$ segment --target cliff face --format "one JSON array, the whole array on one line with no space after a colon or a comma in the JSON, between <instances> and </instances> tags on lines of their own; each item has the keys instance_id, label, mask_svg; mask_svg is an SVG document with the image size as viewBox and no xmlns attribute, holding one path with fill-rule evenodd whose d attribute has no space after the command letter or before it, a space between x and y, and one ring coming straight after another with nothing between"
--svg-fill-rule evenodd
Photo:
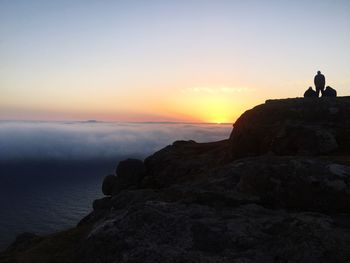
<instances>
[{"instance_id":1,"label":"cliff face","mask_svg":"<svg viewBox=\"0 0 350 263\"><path fill-rule=\"evenodd\" d=\"M67 242L75 242L60 251L67 254L64 262L300 262L346 262L350 260L350 104L350 97L322 99L293 99L269 101L244 113L237 121L229 139L218 142L201 144L190 141L179 141L146 158L144 162L133 160L127 160L119 164L116 175L107 176L102 187L107 197L93 202L94 211L80 222L78 227L58 236L49 237L50 245L60 249L63 237L69 237ZM34 260L21 262L49 262L39 260L44 255L50 258L47 247L48 238L35 238L25 246L17 244L0 257L5 262L20 257ZM70 236L77 231L79 235Z\"/></svg>"}]
</instances>

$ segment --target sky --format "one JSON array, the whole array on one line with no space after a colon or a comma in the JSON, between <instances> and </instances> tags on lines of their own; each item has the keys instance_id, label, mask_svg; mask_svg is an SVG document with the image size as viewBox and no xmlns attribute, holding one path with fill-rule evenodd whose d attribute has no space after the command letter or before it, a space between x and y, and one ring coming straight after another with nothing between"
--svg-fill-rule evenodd
<instances>
[{"instance_id":1,"label":"sky","mask_svg":"<svg viewBox=\"0 0 350 263\"><path fill-rule=\"evenodd\" d=\"M308 86L313 85L313 77L319 69L326 75L326 84L335 88L340 96L347 96L350 83L350 0L291 1L281 0L241 0L119 0L63 0L57 1L35 0L0 0L0 120L87 120L92 119L108 121L171 121L232 123L246 110L271 98L301 97Z\"/></svg>"}]
</instances>

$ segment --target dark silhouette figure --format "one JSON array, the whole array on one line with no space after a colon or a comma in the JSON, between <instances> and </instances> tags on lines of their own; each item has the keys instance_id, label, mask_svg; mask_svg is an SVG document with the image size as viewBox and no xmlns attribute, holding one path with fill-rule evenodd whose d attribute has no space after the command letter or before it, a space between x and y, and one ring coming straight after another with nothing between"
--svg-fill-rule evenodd
<instances>
[{"instance_id":1,"label":"dark silhouette figure","mask_svg":"<svg viewBox=\"0 0 350 263\"><path fill-rule=\"evenodd\" d=\"M323 90L322 97L336 97L337 95L337 91L329 86L328 85L324 91Z\"/></svg>"},{"instance_id":2,"label":"dark silhouette figure","mask_svg":"<svg viewBox=\"0 0 350 263\"><path fill-rule=\"evenodd\" d=\"M312 87L310 87L305 91L304 96L304 98L315 98L319 96L317 94L316 91L313 90Z\"/></svg>"},{"instance_id":3,"label":"dark silhouette figure","mask_svg":"<svg viewBox=\"0 0 350 263\"><path fill-rule=\"evenodd\" d=\"M325 84L325 78L323 74L322 75L320 71L318 71L316 76L314 78L314 82L316 89L317 97L319 97L320 90L322 95L324 90Z\"/></svg>"}]
</instances>

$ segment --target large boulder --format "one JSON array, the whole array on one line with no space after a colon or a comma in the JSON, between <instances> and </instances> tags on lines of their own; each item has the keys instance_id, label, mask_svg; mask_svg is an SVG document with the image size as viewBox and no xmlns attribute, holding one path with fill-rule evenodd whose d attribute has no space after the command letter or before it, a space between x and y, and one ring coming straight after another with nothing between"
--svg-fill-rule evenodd
<instances>
[{"instance_id":1,"label":"large boulder","mask_svg":"<svg viewBox=\"0 0 350 263\"><path fill-rule=\"evenodd\" d=\"M116 194L122 190L129 189L135 189L139 188L140 185L143 178L145 174L145 167L143 161L136 159L125 159L127 160L120 161L116 169L116 182L113 189L113 194Z\"/></svg>"},{"instance_id":2,"label":"large boulder","mask_svg":"<svg viewBox=\"0 0 350 263\"><path fill-rule=\"evenodd\" d=\"M135 159L125 159L127 160L120 161L116 169L116 175L109 175L104 178L102 185L102 192L106 195L114 195L118 194L122 190L131 189L135 189L139 188L142 180L145 175L145 166L142 160Z\"/></svg>"},{"instance_id":3,"label":"large boulder","mask_svg":"<svg viewBox=\"0 0 350 263\"><path fill-rule=\"evenodd\" d=\"M329 86L328 85L322 93L322 97L337 97L337 91Z\"/></svg>"},{"instance_id":4,"label":"large boulder","mask_svg":"<svg viewBox=\"0 0 350 263\"><path fill-rule=\"evenodd\" d=\"M112 195L114 187L117 182L117 177L114 175L107 175L104 179L102 185L102 190L103 194L108 195Z\"/></svg>"},{"instance_id":5,"label":"large boulder","mask_svg":"<svg viewBox=\"0 0 350 263\"><path fill-rule=\"evenodd\" d=\"M310 87L305 91L304 96L304 98L318 98L318 96L315 90L312 89L312 87Z\"/></svg>"},{"instance_id":6,"label":"large boulder","mask_svg":"<svg viewBox=\"0 0 350 263\"><path fill-rule=\"evenodd\" d=\"M166 187L177 183L181 183L195 181L197 175L208 170L208 168L219 166L229 161L229 147L228 140L208 143L197 143L193 141L177 141L150 156L145 159L146 175L142 183L143 187L159 188Z\"/></svg>"},{"instance_id":7,"label":"large boulder","mask_svg":"<svg viewBox=\"0 0 350 263\"><path fill-rule=\"evenodd\" d=\"M302 99L302 98L279 100L270 100L265 103L245 112L235 123L230 139L232 157L237 158L251 156L255 156L270 152L279 155L321 155L333 153L340 154L350 154L350 97L339 97L337 98L322 98L315 100Z\"/></svg>"},{"instance_id":8,"label":"large boulder","mask_svg":"<svg viewBox=\"0 0 350 263\"><path fill-rule=\"evenodd\" d=\"M108 210L112 208L111 197L106 197L98 199L97 199L93 201L93 209L96 210Z\"/></svg>"}]
</instances>

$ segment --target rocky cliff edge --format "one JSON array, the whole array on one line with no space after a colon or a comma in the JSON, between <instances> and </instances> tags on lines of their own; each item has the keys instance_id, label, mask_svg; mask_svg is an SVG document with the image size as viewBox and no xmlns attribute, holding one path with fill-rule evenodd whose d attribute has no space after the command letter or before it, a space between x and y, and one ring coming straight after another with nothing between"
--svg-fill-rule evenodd
<instances>
[{"instance_id":1,"label":"rocky cliff edge","mask_svg":"<svg viewBox=\"0 0 350 263\"><path fill-rule=\"evenodd\" d=\"M11 247L0 256L1 262L56 262L55 258L63 262L309 262L350 262L350 97L334 98L269 100L265 103L245 112L235 123L229 139L210 143L197 143L193 141L178 141L143 160L128 159L119 163L115 175L108 175L101 186L106 197L93 202L93 212L80 221L76 228L47 237L34 237Z\"/></svg>"}]
</instances>

